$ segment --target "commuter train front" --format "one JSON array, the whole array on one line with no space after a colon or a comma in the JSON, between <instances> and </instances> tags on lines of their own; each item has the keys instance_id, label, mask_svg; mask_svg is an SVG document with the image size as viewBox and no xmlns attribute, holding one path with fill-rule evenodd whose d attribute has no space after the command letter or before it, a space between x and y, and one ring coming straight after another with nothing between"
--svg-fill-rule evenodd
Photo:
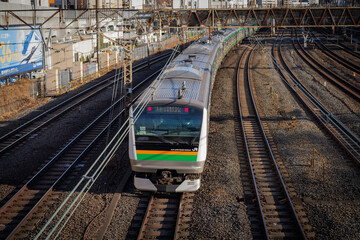
<instances>
[{"instance_id":1,"label":"commuter train front","mask_svg":"<svg viewBox=\"0 0 360 240\"><path fill-rule=\"evenodd\" d=\"M150 100L138 119L134 121L137 111L140 107L141 97L130 109L129 156L132 169L135 173L134 182L135 187L141 190L152 191L177 192L196 191L200 186L200 175L203 170L206 158L207 150L209 116L211 92L216 72L223 57L231 47L249 33L247 29L236 30L228 29L213 33L211 40L201 39L191 45L172 61L160 77L160 84L155 91Z\"/></svg>"}]
</instances>

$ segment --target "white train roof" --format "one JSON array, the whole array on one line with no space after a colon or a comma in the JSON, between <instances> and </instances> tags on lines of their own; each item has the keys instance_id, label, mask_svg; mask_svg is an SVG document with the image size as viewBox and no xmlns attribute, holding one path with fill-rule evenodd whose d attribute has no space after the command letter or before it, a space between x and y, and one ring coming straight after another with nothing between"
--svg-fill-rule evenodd
<instances>
[{"instance_id":1,"label":"white train roof","mask_svg":"<svg viewBox=\"0 0 360 240\"><path fill-rule=\"evenodd\" d=\"M157 90L155 99L159 100L166 99L177 99L178 97L178 90L182 88L184 84L184 80L182 79L170 79L172 80L167 80L162 82L162 83ZM185 81L186 89L182 91L183 97L181 97L185 100L190 101L194 101L198 99L200 90L201 81Z\"/></svg>"},{"instance_id":2,"label":"white train roof","mask_svg":"<svg viewBox=\"0 0 360 240\"><path fill-rule=\"evenodd\" d=\"M184 104L194 104L200 106L205 106L206 104L208 94L211 75L211 67L214 60L217 49L222 41L234 31L230 29L218 31L212 35L210 42L206 37L197 41L184 50L183 53L176 57L170 65L166 69L161 77L162 81L153 96L152 101L155 102L176 102ZM179 93L181 94L181 98L179 98Z\"/></svg>"}]
</instances>

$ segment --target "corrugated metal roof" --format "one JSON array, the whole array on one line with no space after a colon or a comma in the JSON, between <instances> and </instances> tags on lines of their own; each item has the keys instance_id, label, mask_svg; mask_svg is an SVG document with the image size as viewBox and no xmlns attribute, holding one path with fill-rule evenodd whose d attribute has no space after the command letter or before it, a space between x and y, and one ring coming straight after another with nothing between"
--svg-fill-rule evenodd
<instances>
[{"instance_id":1,"label":"corrugated metal roof","mask_svg":"<svg viewBox=\"0 0 360 240\"><path fill-rule=\"evenodd\" d=\"M178 92L183 86L183 80L163 80L163 81L157 90L155 94L155 98L158 99L166 99L170 98L173 99L177 99L178 97ZM198 97L201 82L199 81L185 81L186 89L182 91L182 98L192 100L196 100Z\"/></svg>"},{"instance_id":2,"label":"corrugated metal roof","mask_svg":"<svg viewBox=\"0 0 360 240\"><path fill-rule=\"evenodd\" d=\"M185 54L187 55L183 54L176 58L173 64L176 64L190 62L208 62L210 57L210 55L203 55L201 54L197 55Z\"/></svg>"},{"instance_id":3,"label":"corrugated metal roof","mask_svg":"<svg viewBox=\"0 0 360 240\"><path fill-rule=\"evenodd\" d=\"M194 43L196 44L192 45L185 50L184 50L183 54L197 54L210 55L213 50L214 45L212 44L198 44Z\"/></svg>"},{"instance_id":4,"label":"corrugated metal roof","mask_svg":"<svg viewBox=\"0 0 360 240\"><path fill-rule=\"evenodd\" d=\"M202 69L191 64L183 64L181 65L175 65L167 69L164 74L164 78L168 79L177 78L181 78L185 80L187 79L200 80L203 74L203 70Z\"/></svg>"}]
</instances>

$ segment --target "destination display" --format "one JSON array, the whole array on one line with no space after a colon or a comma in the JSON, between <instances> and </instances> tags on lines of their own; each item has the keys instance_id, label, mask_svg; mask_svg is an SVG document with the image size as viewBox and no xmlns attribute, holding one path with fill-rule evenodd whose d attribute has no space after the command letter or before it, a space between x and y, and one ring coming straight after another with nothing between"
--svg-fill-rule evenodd
<instances>
[{"instance_id":1,"label":"destination display","mask_svg":"<svg viewBox=\"0 0 360 240\"><path fill-rule=\"evenodd\" d=\"M189 114L189 108L185 107L169 106L148 106L147 108L147 112L151 114L157 113L158 114Z\"/></svg>"},{"instance_id":2,"label":"destination display","mask_svg":"<svg viewBox=\"0 0 360 240\"><path fill-rule=\"evenodd\" d=\"M35 29L23 30L18 27L13 27L9 30L0 31L0 80L6 77L15 75L41 68L43 67L43 53L41 37L39 30Z\"/></svg>"}]
</instances>

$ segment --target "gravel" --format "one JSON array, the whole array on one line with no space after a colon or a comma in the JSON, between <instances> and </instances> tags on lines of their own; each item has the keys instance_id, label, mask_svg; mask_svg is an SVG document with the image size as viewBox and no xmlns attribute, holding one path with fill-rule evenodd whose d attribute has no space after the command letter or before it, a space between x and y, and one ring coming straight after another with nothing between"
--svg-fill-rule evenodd
<instances>
[{"instance_id":1,"label":"gravel","mask_svg":"<svg viewBox=\"0 0 360 240\"><path fill-rule=\"evenodd\" d=\"M313 58L319 62L324 66L328 68L334 73L342 77L348 82L357 87L360 88L359 75L350 70L339 63L335 60L331 58L323 52L314 44L309 44L308 51ZM354 58L350 56L347 60L351 62L351 58ZM338 54L340 57L344 57L342 54ZM332 50L332 49L329 44L328 48Z\"/></svg>"},{"instance_id":2,"label":"gravel","mask_svg":"<svg viewBox=\"0 0 360 240\"><path fill-rule=\"evenodd\" d=\"M264 115L263 119L268 125L282 161L285 165L291 182L295 189L296 193L302 200L311 225L316 234L316 239L358 239L360 235L359 221L360 211L359 201L360 193L360 173L358 167L315 121L293 95L281 80L275 70L265 72L256 69L254 77L256 92L257 96L262 96L257 100ZM338 116L343 118L346 110L346 116L354 120L346 122L351 129L359 129L358 123L359 119L357 115L353 113L349 109L355 110L358 106L350 99L334 88L324 88L319 82L320 77L312 75L312 71L305 67L300 58L291 52L291 47L283 47L287 59L290 63L291 67L304 82L310 85L312 90L320 96L325 105L332 109L339 110L334 112ZM322 163L321 159L316 159L315 169L310 165L313 158L313 151L314 147L325 159L325 184L322 184ZM273 68L273 65L266 65L271 62L268 56L263 55L261 62L258 54L255 59L258 63L257 69ZM277 109L274 96L274 91L279 97L279 109ZM295 128L291 126L291 116L296 116L296 124Z\"/></svg>"},{"instance_id":3,"label":"gravel","mask_svg":"<svg viewBox=\"0 0 360 240\"><path fill-rule=\"evenodd\" d=\"M198 192L196 192L192 217L192 224L190 228L190 239L205 239L209 238L224 239L252 239L250 226L250 222L246 213L246 207L243 201L239 201L239 199L244 199L244 193L241 181L239 161L234 129L235 120L234 109L237 103L234 99L236 99L236 68L241 54L244 48L241 48L230 54L225 58L217 74L212 95L211 104L211 111L207 161L202 176L202 185Z\"/></svg>"},{"instance_id":4,"label":"gravel","mask_svg":"<svg viewBox=\"0 0 360 240\"><path fill-rule=\"evenodd\" d=\"M282 162L286 168L289 175L289 182L293 186L297 196L302 202L317 239L360 239L360 172L358 167L315 121L280 79L268 56L256 54L255 58L254 83L260 109L263 114L262 118L269 128ZM244 191L241 181L239 159L234 130L235 126L235 72L239 57L246 46L242 46L225 58L218 72L213 89L207 161L202 176L202 187L195 193L191 223L189 229L190 239L252 239L249 217L246 213L246 206L243 201ZM36 137L32 145L23 146L23 154L18 153L1 163L0 168L9 170L0 174L0 196L2 200L51 154L68 139L67 131L72 132L71 128L78 129L83 121L90 118L95 111L108 103L105 95L82 107L80 115L76 110L40 135ZM98 232L104 221L106 210L124 173L129 167L125 144L92 188L61 234L60 239L96 239ZM330 109L355 132L360 133L359 105L351 99L329 84L325 88L319 76L307 67L290 48L284 46L285 57L296 73L323 102ZM135 237L131 233L137 226L136 214L141 200L146 194L134 189L132 178L119 199L113 218L105 235L104 239L131 239ZM318 158L314 169L311 165L314 147L325 159L325 184L322 184L322 162ZM291 121L292 116L296 116L296 126L292 128ZM68 191L60 192L59 202L65 197ZM277 108L275 93L279 96L279 108ZM46 217L50 216L54 209L50 209ZM28 238L34 236L35 230Z\"/></svg>"},{"instance_id":5,"label":"gravel","mask_svg":"<svg viewBox=\"0 0 360 240\"><path fill-rule=\"evenodd\" d=\"M359 135L360 131L360 103L353 99L329 82L327 82L318 74L313 70L305 63L302 60L296 53L297 52L291 50L292 46L284 46L282 49L284 50L285 56L288 62L292 67L292 69L306 87L342 122L355 134Z\"/></svg>"},{"instance_id":6,"label":"gravel","mask_svg":"<svg viewBox=\"0 0 360 240\"><path fill-rule=\"evenodd\" d=\"M89 123L109 105L109 93L111 96L111 89L107 89L107 90L99 94L91 100L81 105L81 111L79 111L77 107L65 116L48 126L40 132L33 134L30 141L27 141L19 147L15 147L10 153L2 157L0 163L0 169L7 169L7 171L1 171L0 178L0 200L4 200L5 197L10 194L10 190L14 190L17 186L21 184L33 173L47 160L57 152L60 148L81 129L85 127ZM7 191L2 188L4 185L9 190Z\"/></svg>"},{"instance_id":7,"label":"gravel","mask_svg":"<svg viewBox=\"0 0 360 240\"><path fill-rule=\"evenodd\" d=\"M33 176L40 167L75 135L91 121L108 107L111 101L112 88L108 88L107 90L81 105L81 111L77 108L73 109L66 115L33 137L31 141L16 148L8 154L2 157L0 164L0 168L7 171L0 171L0 197L1 205L5 203L15 192L17 186L21 187L27 179ZM92 192L86 197L82 206L89 214L88 220L92 220L106 205L116 188L124 169L129 169L129 162L127 158L121 161L113 170L118 174L114 176L115 181L111 183L112 188L105 184L104 188L101 187L104 182L104 176L99 181L100 186L93 186L97 190ZM95 84L96 80L81 88L61 96L32 112L20 112L17 118L8 121L1 127L1 132L5 133L51 107L71 96L90 85ZM82 217L85 215L80 211L75 213L75 219L82 219L79 223L72 221L66 229L70 228L69 232L65 231L61 235L66 237L81 236L85 233L85 227L90 223ZM144 76L148 76L165 63L166 59L152 65L150 69L143 70L141 75L138 73L134 74L134 84L143 80ZM66 196L67 192L60 191L58 202ZM48 212L49 214L55 211L56 203ZM110 171L104 171L105 177ZM103 206L101 207L92 207L88 208L88 206ZM120 151L119 156L124 154ZM94 212L90 211L94 208ZM122 152L127 152L127 149ZM76 218L77 214L80 215Z\"/></svg>"}]
</instances>

